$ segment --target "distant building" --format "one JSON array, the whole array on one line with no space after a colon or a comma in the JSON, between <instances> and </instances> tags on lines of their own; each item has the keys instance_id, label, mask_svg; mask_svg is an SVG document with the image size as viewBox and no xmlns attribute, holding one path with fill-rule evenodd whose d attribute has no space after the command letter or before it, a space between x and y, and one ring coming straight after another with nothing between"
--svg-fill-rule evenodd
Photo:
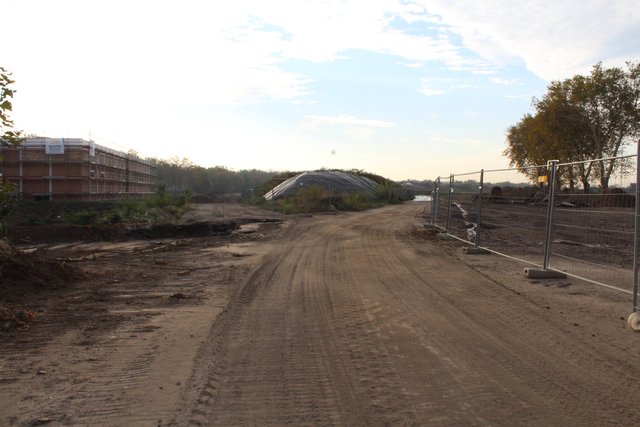
<instances>
[{"instance_id":1,"label":"distant building","mask_svg":"<svg viewBox=\"0 0 640 427\"><path fill-rule=\"evenodd\" d=\"M83 139L71 138L37 138L27 138L20 146L10 147L0 147L0 176L15 184L18 196L25 200L112 200L127 197L141 197L155 192L156 176L155 168L152 163L129 154L108 148Z\"/></svg>"}]
</instances>

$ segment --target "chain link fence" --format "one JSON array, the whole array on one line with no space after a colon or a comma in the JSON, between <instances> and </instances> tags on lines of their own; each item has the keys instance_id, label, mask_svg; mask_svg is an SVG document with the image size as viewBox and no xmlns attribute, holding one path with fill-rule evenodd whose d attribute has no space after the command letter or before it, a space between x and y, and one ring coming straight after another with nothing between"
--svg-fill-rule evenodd
<instances>
[{"instance_id":1,"label":"chain link fence","mask_svg":"<svg viewBox=\"0 0 640 427\"><path fill-rule=\"evenodd\" d=\"M515 169L484 170L441 177L433 181L431 223L449 235L469 245L515 259L542 270L558 272L633 295L633 312L639 309L637 302L638 280L638 238L640 223L638 197L638 155L571 163L551 161L544 165Z\"/></svg>"}]
</instances>

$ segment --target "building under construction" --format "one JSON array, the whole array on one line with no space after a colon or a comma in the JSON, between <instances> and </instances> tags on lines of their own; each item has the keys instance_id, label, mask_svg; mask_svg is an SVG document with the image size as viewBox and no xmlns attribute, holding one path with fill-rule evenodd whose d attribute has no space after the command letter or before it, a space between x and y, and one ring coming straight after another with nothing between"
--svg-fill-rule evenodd
<instances>
[{"instance_id":1,"label":"building under construction","mask_svg":"<svg viewBox=\"0 0 640 427\"><path fill-rule=\"evenodd\" d=\"M151 162L126 153L108 148L83 139L71 138L49 138L37 137L27 139L18 146L0 147L0 177L15 184L18 197L25 200L111 200L129 197L140 197L154 193L156 183L155 168Z\"/></svg>"}]
</instances>

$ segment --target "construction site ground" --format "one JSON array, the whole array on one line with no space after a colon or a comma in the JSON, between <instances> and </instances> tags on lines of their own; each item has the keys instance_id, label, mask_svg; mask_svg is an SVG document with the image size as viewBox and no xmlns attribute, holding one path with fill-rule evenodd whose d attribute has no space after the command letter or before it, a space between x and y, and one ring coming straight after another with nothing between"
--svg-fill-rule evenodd
<instances>
[{"instance_id":1,"label":"construction site ground","mask_svg":"<svg viewBox=\"0 0 640 427\"><path fill-rule=\"evenodd\" d=\"M56 281L1 288L0 308L22 314L23 321L0 324L0 425L470 425L618 426L639 424L640 334L628 330L626 320L631 310L630 296L570 279L534 280L525 278L522 265L496 255L463 255L459 243L440 240L427 227L428 203L412 202L364 212L287 217L239 205L202 204L186 218L203 222L245 217L254 220L227 235L100 242L51 243L37 252L42 259L66 266Z\"/></svg>"}]
</instances>

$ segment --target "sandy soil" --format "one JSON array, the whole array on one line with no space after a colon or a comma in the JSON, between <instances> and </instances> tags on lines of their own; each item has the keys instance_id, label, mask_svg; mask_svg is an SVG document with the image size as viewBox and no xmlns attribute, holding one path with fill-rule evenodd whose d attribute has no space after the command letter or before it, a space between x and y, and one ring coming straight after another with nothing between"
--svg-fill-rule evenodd
<instances>
[{"instance_id":1,"label":"sandy soil","mask_svg":"<svg viewBox=\"0 0 640 427\"><path fill-rule=\"evenodd\" d=\"M253 223L229 236L60 246L49 248L49 254L76 264L87 278L34 296L23 304L40 315L27 329L0 336L0 425L316 425L632 425L640 422L640 408L635 400L640 386L640 361L636 356L640 335L625 329L631 303L621 294L571 280L541 282L525 279L520 265L494 255L463 255L456 243L438 241L423 227L424 203L411 203L360 213L288 218L284 223ZM194 220L221 216L221 206L209 205L194 212ZM227 206L225 218L237 209L249 218L271 218L271 212L249 212Z\"/></svg>"}]
</instances>

